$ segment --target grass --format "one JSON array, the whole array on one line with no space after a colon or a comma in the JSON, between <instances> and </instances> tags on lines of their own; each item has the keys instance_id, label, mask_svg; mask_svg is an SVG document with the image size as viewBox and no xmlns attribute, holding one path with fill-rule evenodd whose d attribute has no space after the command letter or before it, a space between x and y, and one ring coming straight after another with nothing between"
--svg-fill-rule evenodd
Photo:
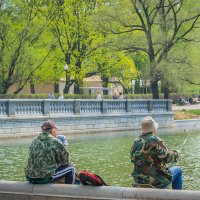
<instances>
[{"instance_id":1,"label":"grass","mask_svg":"<svg viewBox=\"0 0 200 200\"><path fill-rule=\"evenodd\" d=\"M188 119L195 119L199 117L200 117L200 110L188 110L182 109L184 110L175 112L175 117L174 115L175 120Z\"/></svg>"},{"instance_id":2,"label":"grass","mask_svg":"<svg viewBox=\"0 0 200 200\"><path fill-rule=\"evenodd\" d=\"M186 113L198 115L200 116L200 110L182 110Z\"/></svg>"}]
</instances>

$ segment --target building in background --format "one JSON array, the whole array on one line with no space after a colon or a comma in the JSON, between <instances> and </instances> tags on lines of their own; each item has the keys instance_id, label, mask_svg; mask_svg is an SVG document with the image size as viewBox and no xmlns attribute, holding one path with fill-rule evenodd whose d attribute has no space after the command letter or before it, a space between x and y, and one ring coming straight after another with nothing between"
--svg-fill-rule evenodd
<instances>
[{"instance_id":1,"label":"building in background","mask_svg":"<svg viewBox=\"0 0 200 200\"><path fill-rule=\"evenodd\" d=\"M100 77L100 76L95 75L87 78L85 78L83 80L83 87L82 87L84 95L85 94L87 94L96 95L99 91L102 96L104 90L107 90L109 95L113 95L114 93L119 94L119 93L123 93L123 87L118 83L118 79L114 77L111 77L110 80L111 83L108 85L111 87L106 88L102 86L102 81ZM54 90L54 84L52 83L41 83L39 84L35 84L34 89L35 87L35 94L47 94ZM59 93L62 93L65 86L65 78L61 78L59 82ZM18 93L21 94L31 94L30 87L31 86L27 85ZM12 94L16 89L16 85L14 85L8 89L8 94ZM72 85L69 90L69 94L73 94L74 92L74 85Z\"/></svg>"}]
</instances>

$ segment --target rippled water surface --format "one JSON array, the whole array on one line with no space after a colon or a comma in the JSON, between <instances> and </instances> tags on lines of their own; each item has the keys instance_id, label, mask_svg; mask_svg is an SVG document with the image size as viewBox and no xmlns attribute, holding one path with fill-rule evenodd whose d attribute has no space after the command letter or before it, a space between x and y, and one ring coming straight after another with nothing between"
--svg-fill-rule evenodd
<instances>
[{"instance_id":1,"label":"rippled water surface","mask_svg":"<svg viewBox=\"0 0 200 200\"><path fill-rule=\"evenodd\" d=\"M93 173L100 175L103 179L111 185L120 186L131 186L132 182L131 172L132 170L132 165L129 156L129 151L132 145L135 136L133 136L129 133L121 133L119 134L110 134L107 136L101 136L95 137L89 136L78 139L73 139L69 140L70 145L69 145L68 149L70 153L72 162L75 164L78 171L86 169ZM25 181L24 174L24 168L28 155L28 150L31 140L24 139L22 140L8 140L0 141L0 180L6 180ZM200 132L193 132L186 143L178 163L183 168L184 184L184 189L200 190L200 153L199 149L200 145ZM187 136L188 133L177 133L175 134L163 135L159 137L164 139L169 148L174 149L179 149Z\"/></svg>"}]
</instances>

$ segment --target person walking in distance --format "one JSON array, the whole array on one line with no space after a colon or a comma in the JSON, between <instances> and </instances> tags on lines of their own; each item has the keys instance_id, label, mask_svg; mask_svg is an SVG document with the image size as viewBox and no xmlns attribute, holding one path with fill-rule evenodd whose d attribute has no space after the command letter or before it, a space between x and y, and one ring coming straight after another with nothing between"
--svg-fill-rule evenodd
<instances>
[{"instance_id":1,"label":"person walking in distance","mask_svg":"<svg viewBox=\"0 0 200 200\"><path fill-rule=\"evenodd\" d=\"M100 91L99 93L98 91L96 99L99 100L103 99L102 98L101 93L100 95Z\"/></svg>"}]
</instances>

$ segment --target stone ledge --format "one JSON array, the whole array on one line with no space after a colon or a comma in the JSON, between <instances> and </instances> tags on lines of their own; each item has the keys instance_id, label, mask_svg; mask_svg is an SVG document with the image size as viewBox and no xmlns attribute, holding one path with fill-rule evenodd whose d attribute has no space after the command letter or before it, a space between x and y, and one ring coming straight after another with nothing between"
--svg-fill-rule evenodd
<instances>
[{"instance_id":1,"label":"stone ledge","mask_svg":"<svg viewBox=\"0 0 200 200\"><path fill-rule=\"evenodd\" d=\"M40 185L33 185L28 183L22 182L4 181L0 181L0 200L9 200L13 199L18 200L32 200L36 199L40 200L53 199L51 200L75 199L79 200L94 199L94 200L101 199L110 199L115 200L113 199L140 200L140 199L147 200L151 200L155 199L164 200L195 200L200 199L200 192L196 191L183 191L160 189L145 189L139 188L121 187L107 186L109 187L104 186L100 187L87 186L69 185L54 184Z\"/></svg>"},{"instance_id":2,"label":"stone ledge","mask_svg":"<svg viewBox=\"0 0 200 200\"><path fill-rule=\"evenodd\" d=\"M152 111L150 112L135 112L129 113L131 112L113 113L102 114L90 113L84 113L77 115L60 114L58 115L54 114L48 115L42 116L44 115L35 115L31 116L25 115L18 115L9 117L7 116L0 116L0 120L4 121L11 120L27 120L34 119L46 120L51 118L52 119L64 119L83 118L89 118L89 119L94 117L103 118L108 118L113 117L120 118L121 116L125 116L129 117L134 116L139 116L143 117L144 116L151 115L152 117L156 117L156 115L162 115L167 116L174 115L174 112L163 112L165 111L158 112Z\"/></svg>"}]
</instances>

